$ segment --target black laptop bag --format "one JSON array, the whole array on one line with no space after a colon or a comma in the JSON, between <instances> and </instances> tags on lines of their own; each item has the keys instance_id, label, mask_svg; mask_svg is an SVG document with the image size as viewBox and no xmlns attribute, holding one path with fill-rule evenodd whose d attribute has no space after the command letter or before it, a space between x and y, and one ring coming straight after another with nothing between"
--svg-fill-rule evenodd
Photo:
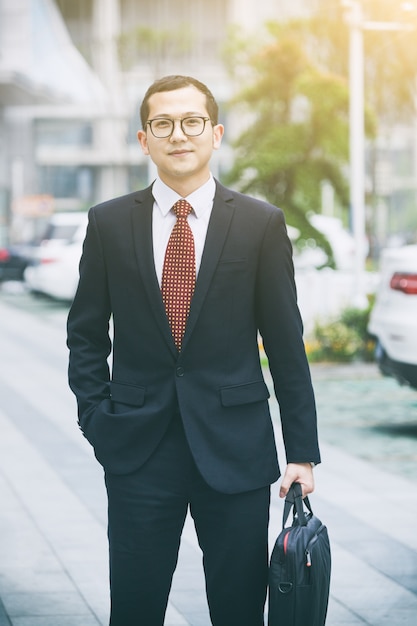
<instances>
[{"instance_id":1,"label":"black laptop bag","mask_svg":"<svg viewBox=\"0 0 417 626\"><path fill-rule=\"evenodd\" d=\"M269 573L268 626L325 626L329 595L331 566L331 553L327 527L313 514L308 497L302 498L301 484L293 483L287 495L284 506L282 530L277 539L271 555ZM293 509L293 521L291 527L285 527L291 509ZM308 510L304 510L303 502Z\"/></svg>"}]
</instances>

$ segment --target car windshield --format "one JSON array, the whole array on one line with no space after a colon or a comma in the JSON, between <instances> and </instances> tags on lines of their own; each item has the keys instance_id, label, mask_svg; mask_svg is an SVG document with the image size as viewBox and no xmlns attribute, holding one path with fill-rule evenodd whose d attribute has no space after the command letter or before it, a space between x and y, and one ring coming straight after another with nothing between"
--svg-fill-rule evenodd
<instances>
[{"instance_id":1,"label":"car windshield","mask_svg":"<svg viewBox=\"0 0 417 626\"><path fill-rule=\"evenodd\" d=\"M57 239L70 241L73 238L78 228L78 224L50 224L46 230L44 234L43 239Z\"/></svg>"}]
</instances>

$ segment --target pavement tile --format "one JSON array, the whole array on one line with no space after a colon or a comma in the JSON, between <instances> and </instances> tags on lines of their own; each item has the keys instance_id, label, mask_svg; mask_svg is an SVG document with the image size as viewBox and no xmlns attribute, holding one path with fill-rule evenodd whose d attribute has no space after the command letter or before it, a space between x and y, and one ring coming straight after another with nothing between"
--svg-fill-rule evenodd
<instances>
[{"instance_id":1,"label":"pavement tile","mask_svg":"<svg viewBox=\"0 0 417 626\"><path fill-rule=\"evenodd\" d=\"M104 625L107 621L109 599L107 587L108 573L107 544L104 527L97 524L75 496L60 479L58 474L48 465L30 444L0 412L0 425L3 436L0 441L1 479L0 486L8 504L6 508L16 512L16 517L21 517L30 523L21 522L19 532L0 542L0 562L6 565L1 581L8 589L1 592L7 615L23 617L60 614L68 617L82 615L80 626L84 626L84 617L90 617L95 613ZM70 590L66 589L61 593L45 593L46 589L40 590L36 582L28 593L20 592L19 582L16 570L16 563L22 568L33 572L34 576L40 570L44 572L65 572ZM17 587L13 589L11 580L16 581ZM23 536L27 539L22 543L18 540ZM89 607L85 602L84 597L88 597Z\"/></svg>"},{"instance_id":2,"label":"pavement tile","mask_svg":"<svg viewBox=\"0 0 417 626\"><path fill-rule=\"evenodd\" d=\"M191 626L211 626L211 622L209 617L205 612L199 613L193 613L187 609L187 623ZM165 626L171 626L166 624Z\"/></svg>"},{"instance_id":3,"label":"pavement tile","mask_svg":"<svg viewBox=\"0 0 417 626\"><path fill-rule=\"evenodd\" d=\"M2 600L7 614L12 618L20 616L65 616L69 614L77 615L81 617L90 616L91 612L83 600L77 592L73 592L49 593L40 591L29 593L6 593L2 594Z\"/></svg>"},{"instance_id":4,"label":"pavement tile","mask_svg":"<svg viewBox=\"0 0 417 626\"><path fill-rule=\"evenodd\" d=\"M205 593L204 589L190 591L186 589L182 590L175 590L175 593L172 598L172 603L180 613L186 612L191 614L194 613L201 612L201 608L205 606L207 602ZM208 614L207 610L206 614Z\"/></svg>"},{"instance_id":5,"label":"pavement tile","mask_svg":"<svg viewBox=\"0 0 417 626\"><path fill-rule=\"evenodd\" d=\"M411 615L409 610L407 608L401 609L402 608L395 610L395 613L391 613L383 616L380 615L376 616L373 615L368 619L373 620L368 623L375 625L380 626L416 626L417 616L415 615Z\"/></svg>"},{"instance_id":6,"label":"pavement tile","mask_svg":"<svg viewBox=\"0 0 417 626\"><path fill-rule=\"evenodd\" d=\"M2 601L0 597L0 626L11 626L11 623L7 615Z\"/></svg>"},{"instance_id":7,"label":"pavement tile","mask_svg":"<svg viewBox=\"0 0 417 626\"><path fill-rule=\"evenodd\" d=\"M15 593L27 593L50 592L55 593L72 591L73 586L67 575L62 569L62 565L57 565L54 570L44 571L38 566L29 565L29 566L18 563L13 566L5 566L2 562L2 568L4 573L0 574L0 594Z\"/></svg>"},{"instance_id":8,"label":"pavement tile","mask_svg":"<svg viewBox=\"0 0 417 626\"><path fill-rule=\"evenodd\" d=\"M167 608L165 620L165 626L190 626L190 624L176 609L170 601Z\"/></svg>"},{"instance_id":9,"label":"pavement tile","mask_svg":"<svg viewBox=\"0 0 417 626\"><path fill-rule=\"evenodd\" d=\"M360 617L364 622L376 626L380 626L380 619L391 617L392 621L391 626L396 626L395 615L400 608L410 615L417 616L417 596L404 588L399 584L380 573L363 561L344 550L337 545L333 544L332 549L333 565L331 587L331 597L341 604L348 607L353 614Z\"/></svg>"},{"instance_id":10,"label":"pavement tile","mask_svg":"<svg viewBox=\"0 0 417 626\"><path fill-rule=\"evenodd\" d=\"M98 626L99 623L95 617L89 617L86 615L72 615L68 616L64 615L55 615L48 617L44 615L40 617L33 616L25 617L15 617L12 622L12 626Z\"/></svg>"},{"instance_id":11,"label":"pavement tile","mask_svg":"<svg viewBox=\"0 0 417 626\"><path fill-rule=\"evenodd\" d=\"M366 623L362 618L356 615L344 605L338 602L332 598L332 599L329 605L326 622L327 622L328 626L364 626Z\"/></svg>"},{"instance_id":12,"label":"pavement tile","mask_svg":"<svg viewBox=\"0 0 417 626\"><path fill-rule=\"evenodd\" d=\"M52 324L42 316L38 321L30 314L4 312L0 300L2 353L9 366L0 372L0 503L0 626L106 626L108 622L108 578L105 493L101 470L75 424L75 403L65 384L66 352L63 339L64 319ZM375 366L313 367L313 377L317 385L320 419L325 435L322 439L323 464L315 469L316 490L311 499L314 511L329 528L332 550L333 568L327 626L414 626L417 622L417 503L415 486L417 474L414 468L407 473L413 462L414 434L403 429L417 412L417 394L379 378ZM192 520L188 515L186 522L166 618L165 626L210 626L204 589L202 559ZM270 536L271 548L281 528L282 505L276 484L272 491ZM281 460L284 456L276 402L270 401ZM395 454L396 466L383 458ZM379 432L375 449L371 445L375 432ZM388 389L389 408L383 403ZM48 384L48 394L44 392L45 380ZM22 389L22 376L28 381ZM45 339L50 331L53 340Z\"/></svg>"}]
</instances>

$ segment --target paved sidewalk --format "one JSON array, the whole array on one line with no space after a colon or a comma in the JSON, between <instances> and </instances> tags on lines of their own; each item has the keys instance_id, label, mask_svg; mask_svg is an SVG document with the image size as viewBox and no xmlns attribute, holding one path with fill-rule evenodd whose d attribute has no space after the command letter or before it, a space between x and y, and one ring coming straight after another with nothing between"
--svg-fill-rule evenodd
<instances>
[{"instance_id":1,"label":"paved sidewalk","mask_svg":"<svg viewBox=\"0 0 417 626\"><path fill-rule=\"evenodd\" d=\"M88 445L75 426L75 402L65 385L66 353L63 347L63 318L49 318L34 322L29 315L17 310L11 316L0 300L2 368L0 374L0 626L90 626L108 623L106 507L102 473ZM332 445L322 444L323 464L315 469L316 490L311 499L314 511L328 526L332 545L333 569L328 626L414 626L417 622L417 483L388 473ZM187 518L165 626L209 626L200 553L191 520ZM274 485L271 516L271 547L281 525L282 503L277 496L278 487ZM275 418L278 409L271 403Z\"/></svg>"}]
</instances>

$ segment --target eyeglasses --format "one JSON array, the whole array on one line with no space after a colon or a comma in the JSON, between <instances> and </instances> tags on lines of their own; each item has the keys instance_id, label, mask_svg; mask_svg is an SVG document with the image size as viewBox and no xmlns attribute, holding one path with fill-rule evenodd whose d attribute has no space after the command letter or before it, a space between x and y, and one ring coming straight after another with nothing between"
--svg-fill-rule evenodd
<instances>
[{"instance_id":1,"label":"eyeglasses","mask_svg":"<svg viewBox=\"0 0 417 626\"><path fill-rule=\"evenodd\" d=\"M206 122L211 120L209 117L194 116L190 117L186 117L178 120L180 122L181 130L186 136L193 137L201 135L205 129ZM152 133L156 138L166 138L171 136L174 130L176 120L168 118L156 118L145 122L149 126Z\"/></svg>"}]
</instances>

